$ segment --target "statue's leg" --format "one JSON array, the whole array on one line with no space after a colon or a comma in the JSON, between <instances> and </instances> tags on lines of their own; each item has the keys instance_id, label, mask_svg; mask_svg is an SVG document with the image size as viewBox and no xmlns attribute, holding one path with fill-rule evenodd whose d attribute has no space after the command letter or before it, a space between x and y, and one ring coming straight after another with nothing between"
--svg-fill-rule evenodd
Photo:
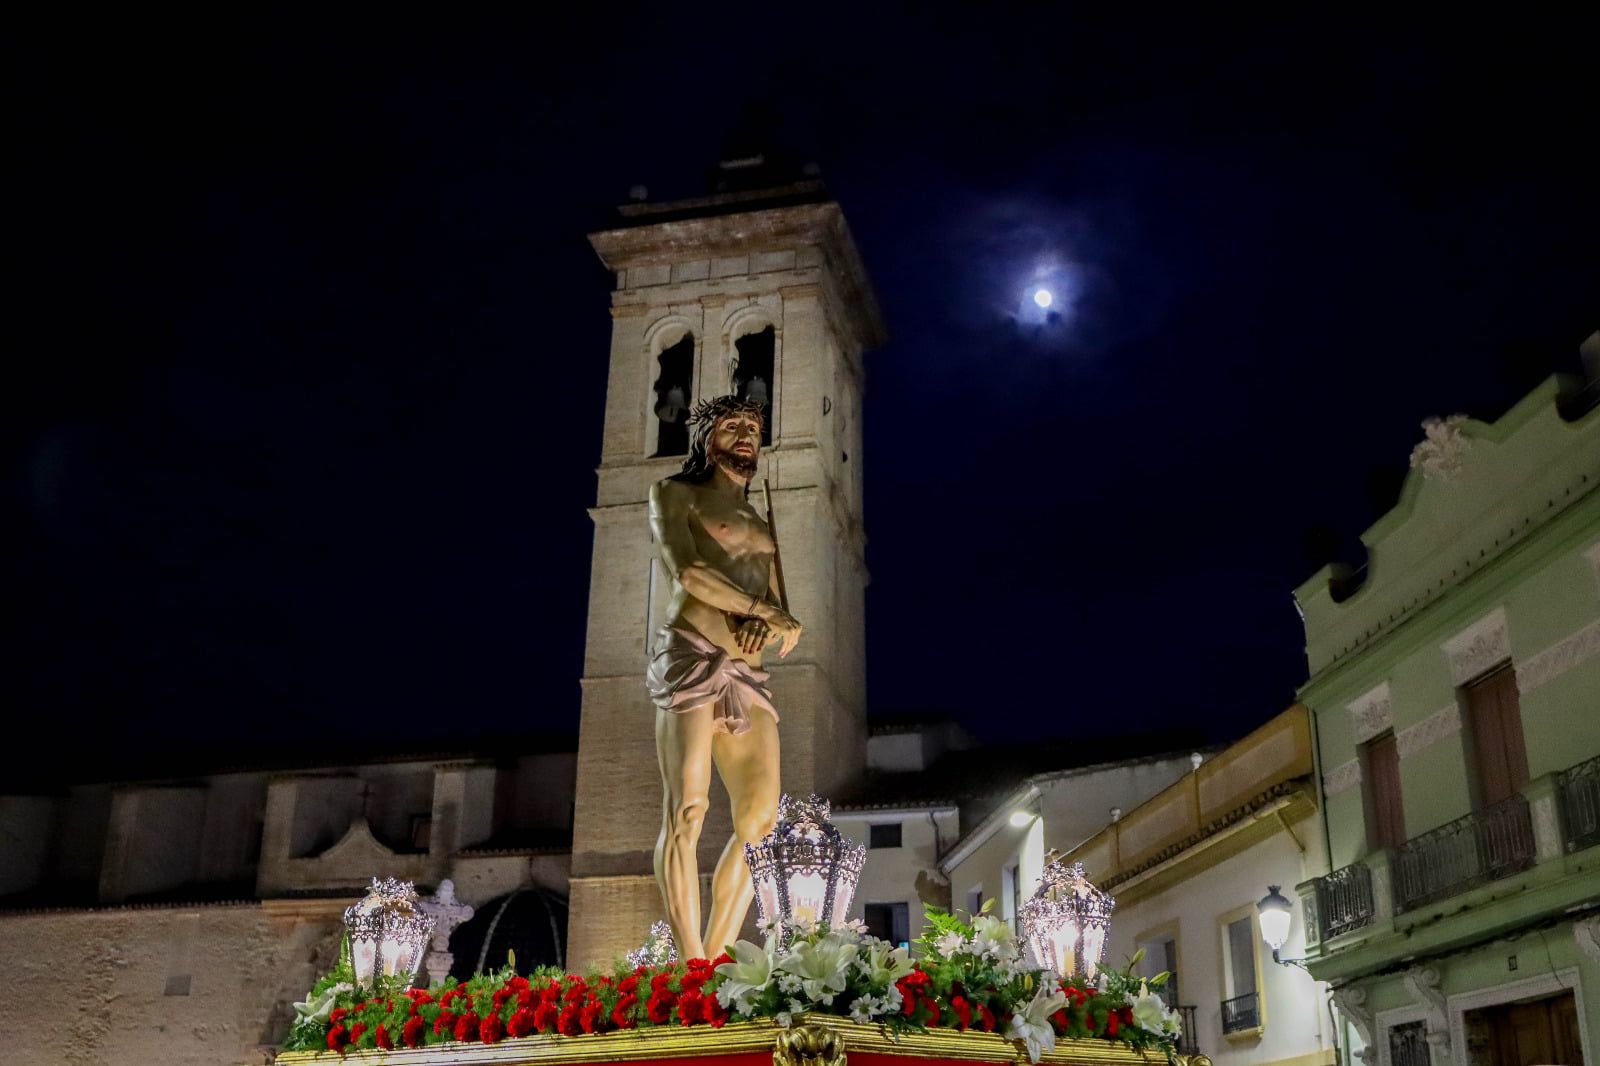
<instances>
[{"instance_id":1,"label":"statue's leg","mask_svg":"<svg viewBox=\"0 0 1600 1066\"><path fill-rule=\"evenodd\" d=\"M712 883L711 908L705 945L714 955L736 940L753 898L753 888L742 845L760 842L774 827L780 793L778 724L771 714L756 709L750 716L751 727L744 735L717 734L712 749L717 770L730 796L734 833L719 859Z\"/></svg>"},{"instance_id":2,"label":"statue's leg","mask_svg":"<svg viewBox=\"0 0 1600 1066\"><path fill-rule=\"evenodd\" d=\"M702 957L700 887L696 848L708 807L712 762L713 704L708 703L680 713L657 708L656 735L658 762L664 786L662 827L655 851L654 868L680 958Z\"/></svg>"}]
</instances>

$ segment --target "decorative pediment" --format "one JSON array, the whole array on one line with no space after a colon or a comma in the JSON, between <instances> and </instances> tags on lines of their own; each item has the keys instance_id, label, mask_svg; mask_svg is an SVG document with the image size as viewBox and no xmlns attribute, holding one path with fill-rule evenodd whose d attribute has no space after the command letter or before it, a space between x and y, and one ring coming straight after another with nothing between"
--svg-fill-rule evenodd
<instances>
[{"instance_id":1,"label":"decorative pediment","mask_svg":"<svg viewBox=\"0 0 1600 1066\"><path fill-rule=\"evenodd\" d=\"M358 817L340 840L316 857L318 862L360 870L388 869L398 855L376 839L364 817Z\"/></svg>"}]
</instances>

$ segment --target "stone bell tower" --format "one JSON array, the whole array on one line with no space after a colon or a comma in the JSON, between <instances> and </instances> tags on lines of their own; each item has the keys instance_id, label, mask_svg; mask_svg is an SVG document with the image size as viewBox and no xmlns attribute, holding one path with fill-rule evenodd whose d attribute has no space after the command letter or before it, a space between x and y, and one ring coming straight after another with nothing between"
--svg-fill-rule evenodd
<instances>
[{"instance_id":1,"label":"stone bell tower","mask_svg":"<svg viewBox=\"0 0 1600 1066\"><path fill-rule=\"evenodd\" d=\"M768 405L770 442L765 441L751 501L760 509L760 478L769 478L790 608L807 628L788 659L767 658L780 724L783 789L830 795L861 772L865 752L862 461L862 354L884 341L879 312L843 214L817 180L761 188L759 160L723 165L720 193L690 201L627 204L620 226L590 235L590 241L615 278L609 379L596 506L574 819L568 967L607 962L641 944L651 922L666 915L652 874L652 853L660 826L662 793L654 745L654 708L643 685L651 634L664 618L668 586L652 551L646 500L651 484L678 471L687 452L686 413L695 401L734 392ZM717 784L699 848L703 885L732 830L726 794Z\"/></svg>"}]
</instances>

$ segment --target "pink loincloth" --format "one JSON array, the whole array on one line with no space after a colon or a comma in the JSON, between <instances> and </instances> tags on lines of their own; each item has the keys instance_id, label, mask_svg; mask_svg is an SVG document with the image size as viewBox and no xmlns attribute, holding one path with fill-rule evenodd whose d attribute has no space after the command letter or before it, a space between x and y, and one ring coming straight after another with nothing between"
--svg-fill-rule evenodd
<instances>
[{"instance_id":1,"label":"pink loincloth","mask_svg":"<svg viewBox=\"0 0 1600 1066\"><path fill-rule=\"evenodd\" d=\"M648 667L646 684L655 705L678 714L714 700L715 731L739 736L750 729L749 713L753 708L763 709L779 719L765 683L770 674L734 657L693 629L663 624L657 635L656 649Z\"/></svg>"}]
</instances>

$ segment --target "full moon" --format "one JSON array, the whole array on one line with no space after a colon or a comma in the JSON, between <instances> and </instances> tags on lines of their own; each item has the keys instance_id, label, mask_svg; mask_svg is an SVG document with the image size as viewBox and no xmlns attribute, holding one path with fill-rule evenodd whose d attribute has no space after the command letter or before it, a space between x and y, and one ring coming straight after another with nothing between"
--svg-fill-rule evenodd
<instances>
[{"instance_id":1,"label":"full moon","mask_svg":"<svg viewBox=\"0 0 1600 1066\"><path fill-rule=\"evenodd\" d=\"M1048 308L1051 304L1053 300L1051 292L1045 288L1040 288L1033 294L1033 299L1037 306L1041 308Z\"/></svg>"}]
</instances>

